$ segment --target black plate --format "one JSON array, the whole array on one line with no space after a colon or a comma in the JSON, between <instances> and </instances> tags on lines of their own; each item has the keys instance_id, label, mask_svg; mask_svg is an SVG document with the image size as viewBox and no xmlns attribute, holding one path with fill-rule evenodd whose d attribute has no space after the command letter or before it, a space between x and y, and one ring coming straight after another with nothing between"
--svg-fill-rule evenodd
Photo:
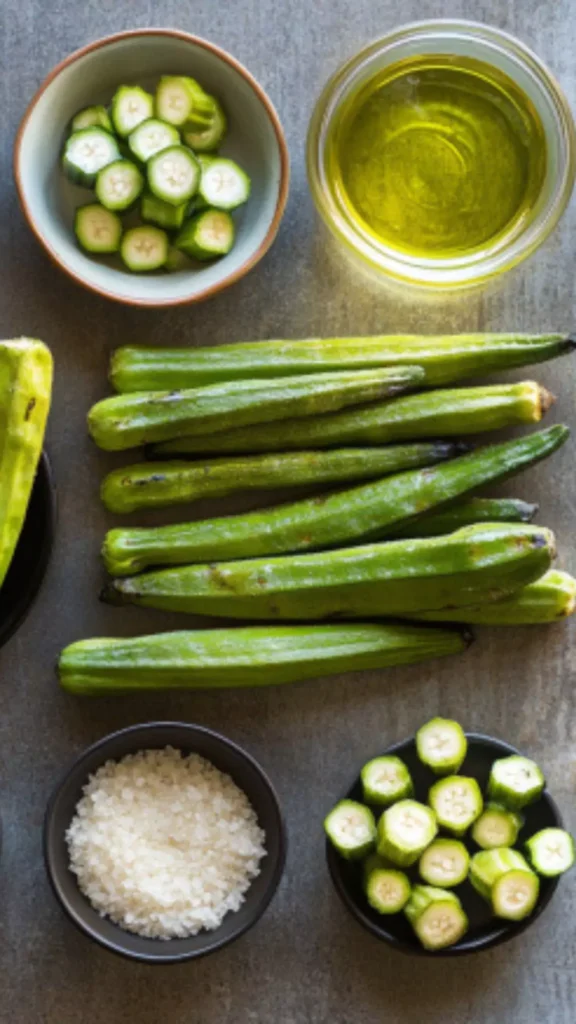
<instances>
[{"instance_id":1,"label":"black plate","mask_svg":"<svg viewBox=\"0 0 576 1024\"><path fill-rule=\"evenodd\" d=\"M436 952L423 949L403 913L383 917L371 908L364 895L361 882L361 867L356 863L347 861L339 856L331 844L326 842L326 855L331 878L340 897L349 911L364 927L379 939L408 954L428 956L456 956L480 951L502 943L521 933L541 914L550 901L558 885L558 879L541 879L539 900L533 913L521 922L508 922L492 917L489 906L475 891L468 880L453 890L460 898L470 921L470 929L459 943ZM514 747L497 739L479 734L467 733L468 753L459 773L477 778L481 788L485 789L493 760L501 757L520 753ZM413 737L387 749L384 753L397 755L405 761L411 773L415 789L415 799L426 802L429 788L439 778L418 760L415 741ZM563 827L561 815L551 796L545 791L542 797L533 805L525 809L525 823L518 837L518 845L531 835L545 827ZM359 775L344 797L362 801L362 788ZM467 836L464 841L471 853L479 849ZM417 867L406 870L414 882L418 880ZM380 751L372 756L380 756Z\"/></svg>"},{"instance_id":2,"label":"black plate","mask_svg":"<svg viewBox=\"0 0 576 1024\"><path fill-rule=\"evenodd\" d=\"M56 517L56 504L55 491L48 457L44 451L40 460L22 532L9 569L0 591L0 648L12 636L25 619L39 590L48 565L54 541Z\"/></svg>"},{"instance_id":3,"label":"black plate","mask_svg":"<svg viewBox=\"0 0 576 1024\"><path fill-rule=\"evenodd\" d=\"M274 896L283 872L286 853L286 834L278 799L270 781L255 760L238 746L218 733L191 724L174 722L155 722L131 727L105 737L82 753L72 765L52 796L46 814L44 830L44 855L49 878L56 896L71 919L85 934L108 949L129 958L155 964L168 964L193 959L217 950L236 939L256 923ZM266 834L266 855L262 861L260 873L252 882L241 907L237 912L227 914L219 928L213 931L204 931L190 938L166 940L145 938L125 931L110 920L99 915L79 889L75 877L70 870L65 834L89 776L108 759L118 759L143 749L163 748L168 744L187 753L194 752L206 758L222 771L229 774L248 797Z\"/></svg>"}]
</instances>

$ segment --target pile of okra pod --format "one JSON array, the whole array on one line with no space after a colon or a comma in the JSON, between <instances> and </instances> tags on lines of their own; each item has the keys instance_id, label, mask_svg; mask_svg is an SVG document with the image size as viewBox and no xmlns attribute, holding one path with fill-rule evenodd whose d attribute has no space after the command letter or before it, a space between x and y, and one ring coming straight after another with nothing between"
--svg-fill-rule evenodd
<instances>
[{"instance_id":1,"label":"pile of okra pod","mask_svg":"<svg viewBox=\"0 0 576 1024\"><path fill-rule=\"evenodd\" d=\"M469 624L510 625L550 623L574 611L576 580L552 568L555 540L549 529L530 524L537 507L520 500L475 497L477 489L517 473L550 455L568 439L568 427L557 425L500 443L469 449L458 438L540 421L554 398L533 381L461 387L461 380L541 362L573 351L576 342L563 335L471 334L439 337L407 336L243 343L204 349L120 348L112 357L110 379L117 394L94 405L88 416L89 432L99 447L113 452L146 446L147 460L111 472L102 483L102 498L109 511L123 513L245 491L305 485L319 488L311 497L257 511L146 529L121 528L108 531L102 553L111 579L102 596L108 602L267 623L236 628L182 631L132 639L83 641L66 648L59 662L61 685L74 692L91 693L141 688L214 687L288 682L337 672L414 662L463 650L470 641Z\"/></svg>"}]
</instances>

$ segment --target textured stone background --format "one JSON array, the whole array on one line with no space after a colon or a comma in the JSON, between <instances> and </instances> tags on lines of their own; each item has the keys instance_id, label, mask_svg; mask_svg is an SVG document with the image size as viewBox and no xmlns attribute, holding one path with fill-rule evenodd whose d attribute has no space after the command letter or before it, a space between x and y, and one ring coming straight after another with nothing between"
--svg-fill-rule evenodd
<instances>
[{"instance_id":1,"label":"textured stone background","mask_svg":"<svg viewBox=\"0 0 576 1024\"><path fill-rule=\"evenodd\" d=\"M0 654L0 810L4 831L0 870L0 1020L9 1024L119 1024L123 1022L186 1024L432 1024L572 1024L576 1016L575 949L575 877L565 880L553 905L526 935L502 949L467 960L434 962L407 959L379 944L350 921L332 891L324 869L321 819L366 755L413 731L422 719L439 711L459 718L470 728L496 733L541 759L570 824L576 827L572 625L531 632L485 632L462 660L259 692L93 700L84 704L59 694L52 667L62 645L88 635L142 632L177 625L166 615L104 608L95 600L102 577L97 551L109 521L98 501L98 480L111 461L97 453L85 436L84 417L89 404L105 394L108 353L121 342L209 344L255 338L392 331L570 328L575 310L574 208L544 250L492 292L434 302L375 291L344 271L324 242L307 190L303 155L306 126L315 97L329 74L362 44L405 20L438 16L467 16L503 27L531 43L557 74L574 105L576 12L572 0L489 0L442 3L437 0L333 0L314 4L299 0L195 0L104 0L79 4L64 0L6 0L0 5L1 89L0 336L38 335L52 347L57 364L56 392L47 441L59 488L60 524L56 549L42 594L24 627ZM75 48L105 33L152 24L179 27L210 38L243 60L270 93L287 131L293 165L292 194L279 239L261 266L227 294L200 307L156 313L124 309L79 290L51 266L27 230L17 207L11 176L12 138L29 99L51 66ZM275 780L286 811L291 841L286 875L274 904L256 929L229 949L198 963L160 970L123 962L87 942L65 919L49 893L41 857L41 823L47 796L69 757L109 730L156 717L189 719L221 730L251 750ZM558 531L561 563L575 571L573 443L549 463L508 485L507 493L542 502L542 520ZM573 424L574 367L564 362L539 368L537 376L560 396L554 415Z\"/></svg>"}]
</instances>

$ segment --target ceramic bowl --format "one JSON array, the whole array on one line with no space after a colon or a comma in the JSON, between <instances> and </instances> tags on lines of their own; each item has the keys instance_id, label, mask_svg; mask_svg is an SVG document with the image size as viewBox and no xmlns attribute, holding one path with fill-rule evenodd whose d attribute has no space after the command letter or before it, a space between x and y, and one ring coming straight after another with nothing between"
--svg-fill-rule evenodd
<instances>
[{"instance_id":1,"label":"ceramic bowl","mask_svg":"<svg viewBox=\"0 0 576 1024\"><path fill-rule=\"evenodd\" d=\"M56 518L56 499L48 455L42 453L25 521L11 564L0 591L0 647L4 645L24 621L31 608L42 583L48 564L54 541Z\"/></svg>"},{"instance_id":2,"label":"ceramic bowl","mask_svg":"<svg viewBox=\"0 0 576 1024\"><path fill-rule=\"evenodd\" d=\"M175 30L145 29L120 33L94 42L70 55L53 70L37 91L24 116L15 142L14 171L20 202L29 225L54 262L78 283L108 298L127 304L146 307L172 306L204 300L241 278L263 257L276 236L287 199L289 179L289 161L283 131L271 101L252 75L228 53L203 39ZM207 90L220 98L227 112L230 128L221 153L237 160L252 178L251 200L234 214L237 233L233 250L221 260L170 274L162 272L140 275L127 272L118 257L98 259L82 252L74 241L73 222L75 208L92 200L93 192L71 185L60 171L60 156L70 119L81 107L109 102L118 84L134 82L152 90L162 74L194 75Z\"/></svg>"},{"instance_id":3,"label":"ceramic bowl","mask_svg":"<svg viewBox=\"0 0 576 1024\"><path fill-rule=\"evenodd\" d=\"M109 735L83 752L74 762L56 788L47 808L44 830L44 853L48 875L57 899L74 924L89 937L108 949L129 958L153 964L168 964L193 959L215 951L235 940L255 924L270 903L282 877L286 851L286 833L278 798L264 771L248 753L221 735L196 725L174 722L157 722L133 726ZM189 938L165 940L145 938L128 932L98 914L78 887L75 876L70 870L65 834L89 776L109 759L117 759L144 749L165 748L168 744L187 753L198 753L232 778L248 797L266 834L266 855L261 863L261 872L252 882L241 907L237 912L227 914L219 928L213 931L203 931Z\"/></svg>"},{"instance_id":4,"label":"ceramic bowl","mask_svg":"<svg viewBox=\"0 0 576 1024\"><path fill-rule=\"evenodd\" d=\"M414 955L450 957L478 952L500 944L517 936L535 921L548 905L558 885L558 878L541 878L539 900L533 913L522 921L512 922L492 917L489 906L475 891L468 881L453 889L461 900L470 922L470 929L460 942L443 950L432 952L422 948L403 913L383 917L371 908L363 894L360 865L342 859L327 841L326 852L329 871L337 893L354 918L375 937L402 952ZM493 761L520 752L510 745L492 737L468 732L468 754L458 774L476 777L484 791ZM426 802L429 788L439 778L418 760L414 737L376 753L393 754L405 761L414 780L415 799ZM534 804L523 811L525 822L517 840L520 845L529 836L546 827L563 827L561 815L551 795L545 790L541 798ZM361 783L359 775L344 797L362 801ZM478 848L467 836L463 839L471 853L477 852ZM418 873L416 867L407 870L413 881L418 881Z\"/></svg>"}]
</instances>

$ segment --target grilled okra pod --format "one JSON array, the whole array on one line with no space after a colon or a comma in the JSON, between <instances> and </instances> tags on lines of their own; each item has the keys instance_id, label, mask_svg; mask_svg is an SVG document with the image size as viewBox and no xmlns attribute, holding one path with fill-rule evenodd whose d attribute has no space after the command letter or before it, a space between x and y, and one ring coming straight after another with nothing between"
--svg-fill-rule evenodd
<instances>
[{"instance_id":1,"label":"grilled okra pod","mask_svg":"<svg viewBox=\"0 0 576 1024\"><path fill-rule=\"evenodd\" d=\"M509 920L517 921L525 918L534 910L539 894L539 878L531 869L523 856L517 851L506 847L480 851L471 858L469 878L476 891L485 899L491 903L493 912L496 916Z\"/></svg>"},{"instance_id":2,"label":"grilled okra pod","mask_svg":"<svg viewBox=\"0 0 576 1024\"><path fill-rule=\"evenodd\" d=\"M197 387L224 381L322 372L330 372L414 363L423 367L426 387L438 387L476 376L539 363L572 351L576 344L573 339L561 334L525 335L497 334L464 334L435 336L385 335L370 337L267 341L231 344L204 348L168 348L122 347L113 354L110 371L112 385L119 391L159 390L186 387Z\"/></svg>"},{"instance_id":3,"label":"grilled okra pod","mask_svg":"<svg viewBox=\"0 0 576 1024\"><path fill-rule=\"evenodd\" d=\"M97 638L73 643L61 653L58 668L61 687L78 695L107 694L146 690L201 689L280 685L350 671L385 668L463 652L470 643L470 635L462 631L368 623L331 625L255 627L174 632L126 639Z\"/></svg>"},{"instance_id":4,"label":"grilled okra pod","mask_svg":"<svg viewBox=\"0 0 576 1024\"><path fill-rule=\"evenodd\" d=\"M441 612L425 612L412 614L411 618L424 621L451 622L462 621L471 625L509 626L553 623L574 613L576 605L576 580L567 573L557 570L550 570L539 579L518 591L508 599L491 604L470 605L463 609L445 610Z\"/></svg>"},{"instance_id":5,"label":"grilled okra pod","mask_svg":"<svg viewBox=\"0 0 576 1024\"><path fill-rule=\"evenodd\" d=\"M423 372L415 366L355 373L327 374L267 381L243 381L175 392L146 392L115 396L98 402L89 412L88 423L90 434L99 446L106 450L121 450L177 436L181 433L207 433L239 427L246 424L267 423L276 418L294 414L305 417L355 404L375 401L418 383ZM142 228L132 230L152 232L159 229Z\"/></svg>"},{"instance_id":6,"label":"grilled okra pod","mask_svg":"<svg viewBox=\"0 0 576 1024\"><path fill-rule=\"evenodd\" d=\"M439 775L449 775L458 771L466 756L467 750L467 738L461 726L456 721L437 717L422 725L417 732L415 739L419 759Z\"/></svg>"},{"instance_id":7,"label":"grilled okra pod","mask_svg":"<svg viewBox=\"0 0 576 1024\"><path fill-rule=\"evenodd\" d=\"M400 758L389 755L374 758L365 764L361 771L361 778L363 790L363 799L368 803L386 807L400 800L412 797L414 790L413 783L408 768Z\"/></svg>"},{"instance_id":8,"label":"grilled okra pod","mask_svg":"<svg viewBox=\"0 0 576 1024\"><path fill-rule=\"evenodd\" d=\"M391 402L379 403L371 407L321 415L312 420L298 418L284 419L269 426L265 432L249 426L237 431L227 430L223 425L219 434L208 437L176 436L153 449L156 454L193 454L197 453L277 451L315 447L380 444L423 438L455 436L482 433L517 425L538 423L554 401L551 394L533 381L493 386L433 391L400 397Z\"/></svg>"},{"instance_id":9,"label":"grilled okra pod","mask_svg":"<svg viewBox=\"0 0 576 1024\"><path fill-rule=\"evenodd\" d=\"M509 476L544 458L558 448L570 435L567 427L555 426L544 431L479 450L434 468L412 470L332 495L311 498L267 510L151 529L113 530L106 535L103 552L107 570L114 575L127 575L155 565L172 565L250 557L321 548L385 537L394 526L484 484Z\"/></svg>"},{"instance_id":10,"label":"grilled okra pod","mask_svg":"<svg viewBox=\"0 0 576 1024\"><path fill-rule=\"evenodd\" d=\"M282 453L271 455L234 457L190 462L184 461L150 462L114 470L102 481L101 496L106 507L112 512L127 513L140 509L192 502L207 497L218 497L241 491L259 490L383 477L407 468L433 465L459 454L459 445L446 442L430 442L381 447Z\"/></svg>"},{"instance_id":11,"label":"grilled okra pod","mask_svg":"<svg viewBox=\"0 0 576 1024\"><path fill-rule=\"evenodd\" d=\"M101 597L112 604L133 604L195 614L254 619L318 620L331 617L354 618L408 614L414 607L444 608L503 597L546 572L554 555L554 539L549 530L526 525L500 524L492 526L469 527L445 537L410 541L399 541L323 552L180 567L112 580Z\"/></svg>"},{"instance_id":12,"label":"grilled okra pod","mask_svg":"<svg viewBox=\"0 0 576 1024\"><path fill-rule=\"evenodd\" d=\"M326 834L331 843L341 856L350 860L362 859L374 849L376 837L376 825L373 813L369 808L358 802L348 799L344 799L337 804L325 819L324 826Z\"/></svg>"},{"instance_id":13,"label":"grilled okra pod","mask_svg":"<svg viewBox=\"0 0 576 1024\"><path fill-rule=\"evenodd\" d=\"M436 819L433 811L427 806L412 799L405 799L394 804L382 813L377 826L377 851L379 855L399 867L408 867L416 862L437 833Z\"/></svg>"},{"instance_id":14,"label":"grilled okra pod","mask_svg":"<svg viewBox=\"0 0 576 1024\"><path fill-rule=\"evenodd\" d=\"M531 522L538 511L538 506L518 499L506 498L481 498L474 497L458 502L445 509L427 513L395 528L387 532L387 536L391 539L434 536L452 532L462 527L479 523L510 522Z\"/></svg>"}]
</instances>

